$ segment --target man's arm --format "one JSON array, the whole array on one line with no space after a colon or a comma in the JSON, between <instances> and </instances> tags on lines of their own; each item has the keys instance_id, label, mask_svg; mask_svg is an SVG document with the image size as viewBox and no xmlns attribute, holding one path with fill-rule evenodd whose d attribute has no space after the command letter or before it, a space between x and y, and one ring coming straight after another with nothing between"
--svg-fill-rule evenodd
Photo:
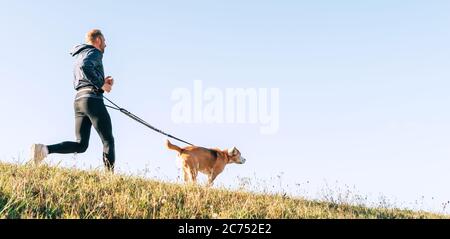
<instances>
[{"instance_id":1,"label":"man's arm","mask_svg":"<svg viewBox=\"0 0 450 239\"><path fill-rule=\"evenodd\" d=\"M94 84L97 89L101 89L103 86L105 82L104 81L103 76L96 71L96 67L100 64L102 64L101 61L101 54L95 51L90 51L87 55L83 61L81 66L81 70L82 70L86 78L93 84Z\"/></svg>"}]
</instances>

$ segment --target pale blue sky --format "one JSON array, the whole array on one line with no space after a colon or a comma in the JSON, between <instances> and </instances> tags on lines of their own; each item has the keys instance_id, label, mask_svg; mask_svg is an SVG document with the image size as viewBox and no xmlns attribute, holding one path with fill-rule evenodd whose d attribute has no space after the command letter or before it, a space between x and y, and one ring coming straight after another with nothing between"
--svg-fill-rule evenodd
<instances>
[{"instance_id":1,"label":"pale blue sky","mask_svg":"<svg viewBox=\"0 0 450 239\"><path fill-rule=\"evenodd\" d=\"M302 192L305 196L318 197L326 183L353 186L362 194L375 199L381 194L403 206L439 210L442 203L450 200L447 184L450 180L450 93L450 47L450 3L445 1L165 1L0 1L0 72L2 91L0 98L1 116L0 156L2 161L14 161L18 157L27 158L30 145L37 142L48 144L74 139L72 60L68 53L72 46L82 42L85 32L93 27L103 29L108 46L104 59L105 71L116 78L115 89L109 97L156 126L202 146L226 148L236 145L248 160L245 166L231 165L218 179L216 183L233 187L238 184L238 176L267 181L267 185L278 185L277 176L282 174L282 182L290 193ZM269 136L260 135L258 125L210 125L206 124L176 125L171 120L171 92L177 87L192 88L194 80L202 80L205 87L232 88L280 88L280 132ZM111 112L116 140L118 169L135 173L146 168L150 169L149 176L174 181L179 175L175 162L175 153L167 151L163 145L163 138L115 112ZM51 156L50 163L86 168L101 166L101 142L94 132L88 153L76 156ZM423 196L425 204L417 203Z\"/></svg>"}]
</instances>

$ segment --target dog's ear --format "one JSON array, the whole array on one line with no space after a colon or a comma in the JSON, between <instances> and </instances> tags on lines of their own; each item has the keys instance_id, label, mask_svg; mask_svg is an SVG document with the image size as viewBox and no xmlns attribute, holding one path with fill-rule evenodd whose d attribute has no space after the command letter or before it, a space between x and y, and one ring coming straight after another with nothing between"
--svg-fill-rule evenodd
<instances>
[{"instance_id":1,"label":"dog's ear","mask_svg":"<svg viewBox=\"0 0 450 239\"><path fill-rule=\"evenodd\" d=\"M228 155L231 156L235 156L237 153L237 148L235 147L232 148L228 150Z\"/></svg>"}]
</instances>

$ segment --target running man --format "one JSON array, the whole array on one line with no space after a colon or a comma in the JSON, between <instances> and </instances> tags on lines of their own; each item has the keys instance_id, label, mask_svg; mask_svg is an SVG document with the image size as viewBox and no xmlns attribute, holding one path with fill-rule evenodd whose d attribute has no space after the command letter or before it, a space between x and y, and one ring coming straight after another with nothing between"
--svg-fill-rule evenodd
<instances>
[{"instance_id":1,"label":"running man","mask_svg":"<svg viewBox=\"0 0 450 239\"><path fill-rule=\"evenodd\" d=\"M87 151L92 126L94 126L102 141L103 145L103 161L106 168L109 172L114 172L115 156L115 150L111 119L103 101L103 93L110 93L114 82L113 78L109 76L105 78L102 60L106 45L104 36L100 30L95 29L90 31L86 34L86 44L78 45L72 50L71 55L75 58L74 73L74 87L77 92L74 100L76 142L64 142L52 145L33 144L31 151L31 161L38 165L50 154L62 154L83 153Z\"/></svg>"}]
</instances>

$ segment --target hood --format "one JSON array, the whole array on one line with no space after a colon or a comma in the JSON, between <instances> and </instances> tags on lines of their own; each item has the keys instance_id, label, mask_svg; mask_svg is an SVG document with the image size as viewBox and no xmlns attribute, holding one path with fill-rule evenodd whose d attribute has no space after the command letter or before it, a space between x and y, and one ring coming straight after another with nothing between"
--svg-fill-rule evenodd
<instances>
[{"instance_id":1,"label":"hood","mask_svg":"<svg viewBox=\"0 0 450 239\"><path fill-rule=\"evenodd\" d=\"M94 46L85 44L80 44L82 45L78 45L73 48L70 53L71 56L75 56L77 55L86 49L97 49Z\"/></svg>"}]
</instances>

